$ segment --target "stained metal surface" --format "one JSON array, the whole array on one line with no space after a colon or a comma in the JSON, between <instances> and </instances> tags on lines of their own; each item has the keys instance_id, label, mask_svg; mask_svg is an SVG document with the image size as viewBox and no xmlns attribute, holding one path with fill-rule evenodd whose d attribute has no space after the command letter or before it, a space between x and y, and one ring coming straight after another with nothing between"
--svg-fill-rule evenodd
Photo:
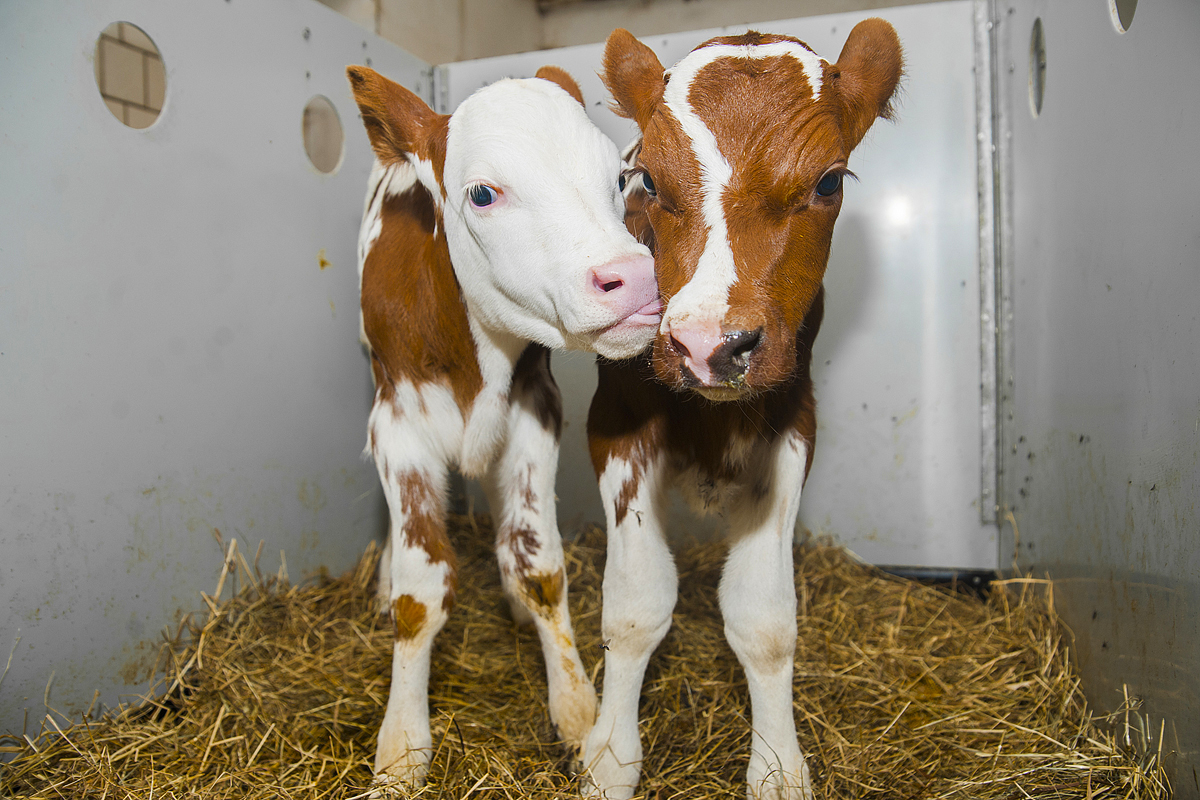
<instances>
[{"instance_id":1,"label":"stained metal surface","mask_svg":"<svg viewBox=\"0 0 1200 800\"><path fill-rule=\"evenodd\" d=\"M855 152L850 165L861 181L848 184L826 279L826 315L815 353L819 430L815 463L801 505L801 525L819 533L831 533L866 559L879 563L994 569L997 565L996 527L980 520L994 498L981 499L980 292L974 57L974 6L970 1L941 3L755 24L755 29L796 35L828 59L835 60L852 26L866 16L882 16L894 24L906 49L906 75L895 123L879 122ZM480 86L505 76L530 76L546 62L564 67L579 80L593 120L622 147L635 135L633 124L608 110L609 95L599 80L602 43L441 66L447 111ZM567 421L559 477L560 516L567 530L575 520L603 520L585 445L584 426L596 376L589 356L555 354L554 371L564 390ZM666 66L673 63L706 38L747 29L735 26L645 38ZM696 528L692 516L677 515L677 528Z\"/></svg>"},{"instance_id":2,"label":"stained metal surface","mask_svg":"<svg viewBox=\"0 0 1200 800\"><path fill-rule=\"evenodd\" d=\"M0 730L36 733L47 703L70 715L87 708L97 688L104 705L142 689L166 625L174 629L180 614L204 608L198 592L214 590L222 559L212 532L239 539L250 561L263 540L262 570L274 574L284 549L293 581L322 567L342 571L383 528L382 503L373 467L361 460L370 391L369 367L359 344L355 245L371 154L344 76L345 65L366 60L416 89L425 66L316 3L305 0L181 3L149 1L32 3L0 1L0 362L0 669L12 657L0 687ZM154 38L167 67L166 103L160 119L143 131L125 127L109 113L98 93L91 60L99 32L116 20L134 22ZM302 109L315 94L330 98L345 131L345 153L335 174L321 174L308 162L302 141Z\"/></svg>"},{"instance_id":3,"label":"stained metal surface","mask_svg":"<svg viewBox=\"0 0 1200 800\"><path fill-rule=\"evenodd\" d=\"M1003 0L996 5L1003 43L1000 75L1011 135L1011 246L1014 378L1012 435L1006 448L1006 501L1012 509L1019 566L1055 578L1056 607L1075 635L1075 654L1091 706L1102 712L1117 708L1128 695L1142 700L1130 739L1155 751L1162 743L1178 798L1200 798L1200 448L1200 205L1195 201L1200 172L1195 133L1200 127L1200 6L1192 0L1167 0L1139 5L1126 34L1118 33L1106 3L1087 0ZM1041 113L1032 114L1031 44L1040 18L1046 59Z\"/></svg>"}]
</instances>

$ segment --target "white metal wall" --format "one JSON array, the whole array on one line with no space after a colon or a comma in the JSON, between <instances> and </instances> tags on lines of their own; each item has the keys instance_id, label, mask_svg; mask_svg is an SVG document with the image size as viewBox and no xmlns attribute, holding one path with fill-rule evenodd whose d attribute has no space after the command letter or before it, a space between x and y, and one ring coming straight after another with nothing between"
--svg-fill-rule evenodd
<instances>
[{"instance_id":1,"label":"white metal wall","mask_svg":"<svg viewBox=\"0 0 1200 800\"><path fill-rule=\"evenodd\" d=\"M1054 600L1072 630L1089 700L1100 712L1113 710L1130 694L1144 703L1131 719L1145 724L1145 745L1168 756L1177 798L1200 798L1200 371L1200 160L1196 147L1200 118L1200 5L1193 0L1142 0L1125 34L1113 25L1107 0L997 0L1002 162L1007 182L1002 267L1013 314L999 351L1010 353L1012 392L1004 411L1004 493L1017 527L1006 526L1006 551L1024 568L1056 578ZM1029 100L1031 31L1040 18L1045 36L1045 93L1041 114L1035 118Z\"/></svg>"},{"instance_id":2,"label":"white metal wall","mask_svg":"<svg viewBox=\"0 0 1200 800\"><path fill-rule=\"evenodd\" d=\"M371 380L359 343L355 244L371 154L344 76L345 65L366 61L426 93L425 65L310 0L176 2L121 0L34 3L4 0L0 5L0 667L12 657L0 687L0 730L36 733L44 703L71 715L87 707L96 688L107 705L143 686L164 627L201 605L199 591L213 591L222 560L212 533L239 538L250 559L265 540L261 567L274 574L284 549L294 581L322 567L340 572L384 529L374 468L361 460ZM138 24L155 40L167 67L167 103L158 121L144 131L125 127L104 107L93 76L93 50L100 31L118 19ZM302 110L316 93L332 100L345 130L345 156L336 174L321 174L309 164L301 140Z\"/></svg>"},{"instance_id":3,"label":"white metal wall","mask_svg":"<svg viewBox=\"0 0 1200 800\"><path fill-rule=\"evenodd\" d=\"M995 525L981 522L980 340L973 5L958 1L764 23L754 28L797 36L834 61L854 23L870 15L881 16L895 24L906 51L906 74L896 123L878 122L849 164L862 181L849 184L835 233L828 275L826 317L814 354L819 423L816 457L802 503L800 524L818 533L829 533L872 563L994 569L998 566ZM609 95L599 80L603 43L445 65L436 71L435 101L449 111L474 90L501 77L530 75L547 62L567 68L580 82L593 120L622 147L635 135L635 126L608 110ZM555 374L564 392L567 421L559 478L560 516L567 531L576 520L604 520L583 436L587 407L596 382L591 358L578 354L555 354ZM740 26L646 38L667 67L709 37L746 30ZM699 526L682 511L675 516L678 528Z\"/></svg>"}]
</instances>

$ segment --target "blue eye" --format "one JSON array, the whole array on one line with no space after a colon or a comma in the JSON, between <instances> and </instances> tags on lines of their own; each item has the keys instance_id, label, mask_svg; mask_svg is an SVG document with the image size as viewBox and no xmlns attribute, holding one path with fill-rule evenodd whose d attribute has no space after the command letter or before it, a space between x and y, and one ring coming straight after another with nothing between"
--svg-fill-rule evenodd
<instances>
[{"instance_id":1,"label":"blue eye","mask_svg":"<svg viewBox=\"0 0 1200 800\"><path fill-rule=\"evenodd\" d=\"M468 196L472 205L477 208L481 208L489 206L496 202L499 198L498 192L491 187L483 184L476 184L468 189Z\"/></svg>"},{"instance_id":2,"label":"blue eye","mask_svg":"<svg viewBox=\"0 0 1200 800\"><path fill-rule=\"evenodd\" d=\"M829 197L837 193L840 189L842 185L842 175L838 172L831 172L824 175L817 185L816 190L817 195L824 197Z\"/></svg>"},{"instance_id":3,"label":"blue eye","mask_svg":"<svg viewBox=\"0 0 1200 800\"><path fill-rule=\"evenodd\" d=\"M643 171L641 174L644 188L648 195L652 196L656 196L656 188L654 183L649 174Z\"/></svg>"}]
</instances>

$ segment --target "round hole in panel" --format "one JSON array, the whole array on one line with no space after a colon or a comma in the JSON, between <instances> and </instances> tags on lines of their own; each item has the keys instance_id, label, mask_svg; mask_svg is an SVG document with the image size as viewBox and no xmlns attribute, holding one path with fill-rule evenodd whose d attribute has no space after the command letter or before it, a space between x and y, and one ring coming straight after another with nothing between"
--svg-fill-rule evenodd
<instances>
[{"instance_id":1,"label":"round hole in panel","mask_svg":"<svg viewBox=\"0 0 1200 800\"><path fill-rule=\"evenodd\" d=\"M1111 18L1115 27L1119 33L1126 33L1131 26L1136 9L1138 0L1108 0Z\"/></svg>"},{"instance_id":2,"label":"round hole in panel","mask_svg":"<svg viewBox=\"0 0 1200 800\"><path fill-rule=\"evenodd\" d=\"M1038 117L1042 111L1045 86L1046 66L1045 40L1042 21L1040 17L1035 20L1032 28L1030 44L1029 71L1029 91L1031 111L1034 117Z\"/></svg>"},{"instance_id":3,"label":"round hole in panel","mask_svg":"<svg viewBox=\"0 0 1200 800\"><path fill-rule=\"evenodd\" d=\"M94 53L94 74L101 97L113 116L129 127L141 129L149 127L157 120L164 104L166 89L166 74L161 54L152 39L139 27L129 22L119 21L108 25L98 37Z\"/></svg>"},{"instance_id":4,"label":"round hole in panel","mask_svg":"<svg viewBox=\"0 0 1200 800\"><path fill-rule=\"evenodd\" d=\"M337 111L329 99L322 95L314 95L304 107L302 127L304 147L309 160L316 169L327 174L335 172L341 162L343 151L343 129Z\"/></svg>"}]
</instances>

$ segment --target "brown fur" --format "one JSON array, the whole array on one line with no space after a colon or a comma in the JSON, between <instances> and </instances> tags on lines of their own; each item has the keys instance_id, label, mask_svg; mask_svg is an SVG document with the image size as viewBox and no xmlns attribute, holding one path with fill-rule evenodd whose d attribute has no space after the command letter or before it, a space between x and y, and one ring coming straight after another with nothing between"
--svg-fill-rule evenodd
<instances>
[{"instance_id":1,"label":"brown fur","mask_svg":"<svg viewBox=\"0 0 1200 800\"><path fill-rule=\"evenodd\" d=\"M561 437L563 415L561 395L550 370L551 355L548 348L532 342L522 354L514 368L511 394L514 401L528 406L544 428L554 433L557 439Z\"/></svg>"},{"instance_id":2,"label":"brown fur","mask_svg":"<svg viewBox=\"0 0 1200 800\"><path fill-rule=\"evenodd\" d=\"M588 420L590 453L598 476L614 455L632 462L634 477L615 500L618 515L623 517L647 458L662 453L671 469L698 468L701 482L746 487L754 498L764 496L770 476L761 457L788 428L797 431L807 443L806 477L812 459L816 424L810 365L812 347L823 316L823 278L842 193L820 197L815 186L828 171L845 172L849 155L876 117L887 114L902 71L899 43L890 24L872 19L854 28L837 63L825 66L819 101L814 102L811 82L794 58L717 59L698 73L689 90L691 108L709 128L734 172L723 200L738 279L731 290L724 331L762 330L734 402L713 403L687 391L696 383L667 335L658 336L649 357L630 363L600 362L599 383ZM648 224L652 230L660 289L665 305L693 276L708 233L700 207L700 172L688 139L662 101L665 84L661 65L651 50L621 29L606 44L604 80L622 113L637 121L643 136L634 169L651 175L658 197L633 196L626 209L631 231ZM751 32L704 43L748 45L779 41L787 38ZM759 459L730 463L735 441L758 441Z\"/></svg>"},{"instance_id":3,"label":"brown fur","mask_svg":"<svg viewBox=\"0 0 1200 800\"><path fill-rule=\"evenodd\" d=\"M397 641L412 639L417 635L424 622L426 614L426 607L410 595L402 595L397 597L392 606L392 617L394 637Z\"/></svg>"},{"instance_id":4,"label":"brown fur","mask_svg":"<svg viewBox=\"0 0 1200 800\"><path fill-rule=\"evenodd\" d=\"M483 385L466 310L451 264L443 227L438 221L432 198L418 183L403 194L384 198L381 232L364 263L361 296L364 329L370 346L376 386L382 400L390 400L394 392L394 383L405 380L418 385L432 382L450 386L460 409L466 411Z\"/></svg>"},{"instance_id":5,"label":"brown fur","mask_svg":"<svg viewBox=\"0 0 1200 800\"><path fill-rule=\"evenodd\" d=\"M447 612L453 607L457 589L457 558L447 535L443 509L443 501L424 476L414 471L408 471L397 475L396 480L400 488L401 509L408 518L408 524L403 532L393 531L392 536L403 536L404 546L423 550L431 563L443 563L447 565L446 590L442 605Z\"/></svg>"},{"instance_id":6,"label":"brown fur","mask_svg":"<svg viewBox=\"0 0 1200 800\"><path fill-rule=\"evenodd\" d=\"M566 91L582 106L586 107L581 89L572 77L558 66L546 65L537 70L535 77L548 80L558 85Z\"/></svg>"}]
</instances>

